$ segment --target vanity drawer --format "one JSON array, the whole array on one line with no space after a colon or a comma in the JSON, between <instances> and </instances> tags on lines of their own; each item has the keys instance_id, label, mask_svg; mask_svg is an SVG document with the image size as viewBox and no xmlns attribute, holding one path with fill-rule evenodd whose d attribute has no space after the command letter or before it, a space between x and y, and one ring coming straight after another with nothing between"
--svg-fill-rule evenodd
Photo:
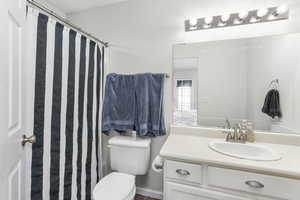
<instances>
[{"instance_id":1,"label":"vanity drawer","mask_svg":"<svg viewBox=\"0 0 300 200\"><path fill-rule=\"evenodd\" d=\"M195 187L182 184L179 184L171 182L166 182L165 187L165 193L164 200L254 200L248 198L236 196L229 194L221 193L223 192L214 191L199 187Z\"/></svg>"},{"instance_id":2,"label":"vanity drawer","mask_svg":"<svg viewBox=\"0 0 300 200\"><path fill-rule=\"evenodd\" d=\"M217 187L231 190L247 192L259 195L265 195L271 197L282 198L290 200L296 200L296 197L300 197L300 181L298 180L272 176L253 173L236 170L225 169L221 168L212 167L208 167L208 171L207 184L212 187Z\"/></svg>"},{"instance_id":3,"label":"vanity drawer","mask_svg":"<svg viewBox=\"0 0 300 200\"><path fill-rule=\"evenodd\" d=\"M202 169L201 165L197 165L193 164L179 162L173 161L168 161L170 160L166 161L165 170L165 174L167 178L177 179L178 180L190 182L198 184L201 184L202 182Z\"/></svg>"}]
</instances>

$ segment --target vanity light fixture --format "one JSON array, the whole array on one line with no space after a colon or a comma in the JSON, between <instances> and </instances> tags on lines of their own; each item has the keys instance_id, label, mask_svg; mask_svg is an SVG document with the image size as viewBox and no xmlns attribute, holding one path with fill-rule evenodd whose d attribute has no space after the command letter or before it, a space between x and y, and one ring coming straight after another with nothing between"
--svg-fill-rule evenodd
<instances>
[{"instance_id":1,"label":"vanity light fixture","mask_svg":"<svg viewBox=\"0 0 300 200\"><path fill-rule=\"evenodd\" d=\"M286 13L290 10L289 9L288 5L284 5L286 4L280 6L271 14L275 17L277 17Z\"/></svg>"},{"instance_id":2,"label":"vanity light fixture","mask_svg":"<svg viewBox=\"0 0 300 200\"><path fill-rule=\"evenodd\" d=\"M260 21L263 21L265 16L267 16L269 13L269 9L265 8L263 8L256 11L256 16L252 17L249 22L252 23L256 23Z\"/></svg>"},{"instance_id":3,"label":"vanity light fixture","mask_svg":"<svg viewBox=\"0 0 300 200\"><path fill-rule=\"evenodd\" d=\"M195 19L185 20L185 32L203 30L207 29L227 27L234 26L244 25L256 23L273 22L271 21L288 20L289 18L289 7L286 5L281 5L283 6L276 7L257 9L258 10L243 11L239 13L235 13L223 15L208 17Z\"/></svg>"},{"instance_id":4,"label":"vanity light fixture","mask_svg":"<svg viewBox=\"0 0 300 200\"><path fill-rule=\"evenodd\" d=\"M214 19L214 17L207 17L204 19L204 23L203 27L206 28L210 28L212 25L212 23Z\"/></svg>"},{"instance_id":5,"label":"vanity light fixture","mask_svg":"<svg viewBox=\"0 0 300 200\"><path fill-rule=\"evenodd\" d=\"M230 18L231 15L225 14L227 15L222 15L218 24L218 26L226 26L227 23Z\"/></svg>"},{"instance_id":6,"label":"vanity light fixture","mask_svg":"<svg viewBox=\"0 0 300 200\"><path fill-rule=\"evenodd\" d=\"M234 20L234 24L239 24L244 23L245 19L247 19L247 18L249 14L249 12L247 11L240 11L242 12L238 13L238 17Z\"/></svg>"},{"instance_id":7,"label":"vanity light fixture","mask_svg":"<svg viewBox=\"0 0 300 200\"><path fill-rule=\"evenodd\" d=\"M250 17L249 23L255 23L259 22L259 19L256 17L252 17L251 19Z\"/></svg>"},{"instance_id":8,"label":"vanity light fixture","mask_svg":"<svg viewBox=\"0 0 300 200\"><path fill-rule=\"evenodd\" d=\"M261 9L260 8L257 12L257 19L261 19L266 16L269 12L269 10L265 8Z\"/></svg>"},{"instance_id":9,"label":"vanity light fixture","mask_svg":"<svg viewBox=\"0 0 300 200\"><path fill-rule=\"evenodd\" d=\"M197 29L198 19L194 18L194 19L189 20L190 28L192 30L193 30Z\"/></svg>"}]
</instances>

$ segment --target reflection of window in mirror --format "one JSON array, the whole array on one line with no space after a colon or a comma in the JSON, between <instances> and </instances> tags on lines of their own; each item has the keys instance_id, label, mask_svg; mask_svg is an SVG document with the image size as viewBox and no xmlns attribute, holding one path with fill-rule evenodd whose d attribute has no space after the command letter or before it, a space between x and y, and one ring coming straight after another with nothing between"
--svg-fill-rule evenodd
<instances>
[{"instance_id":1,"label":"reflection of window in mirror","mask_svg":"<svg viewBox=\"0 0 300 200\"><path fill-rule=\"evenodd\" d=\"M173 97L174 101L173 123L177 125L197 126L197 122L198 118L197 115L198 94L197 96L198 90L198 58L180 58L175 60L175 67L173 73L174 80L173 85Z\"/></svg>"},{"instance_id":2,"label":"reflection of window in mirror","mask_svg":"<svg viewBox=\"0 0 300 200\"><path fill-rule=\"evenodd\" d=\"M178 99L177 110L182 111L190 111L191 109L191 100L192 80L177 80L177 93Z\"/></svg>"}]
</instances>

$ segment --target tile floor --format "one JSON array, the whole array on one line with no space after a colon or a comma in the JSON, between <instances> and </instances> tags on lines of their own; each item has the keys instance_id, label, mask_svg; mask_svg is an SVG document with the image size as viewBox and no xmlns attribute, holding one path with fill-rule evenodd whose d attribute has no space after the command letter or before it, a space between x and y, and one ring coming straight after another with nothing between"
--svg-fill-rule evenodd
<instances>
[{"instance_id":1,"label":"tile floor","mask_svg":"<svg viewBox=\"0 0 300 200\"><path fill-rule=\"evenodd\" d=\"M159 199L155 199L148 197L147 197L140 195L136 195L135 200L157 200Z\"/></svg>"}]
</instances>

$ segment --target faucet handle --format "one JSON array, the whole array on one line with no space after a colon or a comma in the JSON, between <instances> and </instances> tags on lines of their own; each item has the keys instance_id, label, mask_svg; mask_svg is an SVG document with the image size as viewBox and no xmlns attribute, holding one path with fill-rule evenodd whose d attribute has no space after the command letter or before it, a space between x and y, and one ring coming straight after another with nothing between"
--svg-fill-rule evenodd
<instances>
[{"instance_id":1,"label":"faucet handle","mask_svg":"<svg viewBox=\"0 0 300 200\"><path fill-rule=\"evenodd\" d=\"M232 131L228 131L227 133L226 140L228 142L232 140L233 140L233 136L231 132Z\"/></svg>"},{"instance_id":2,"label":"faucet handle","mask_svg":"<svg viewBox=\"0 0 300 200\"><path fill-rule=\"evenodd\" d=\"M242 143L246 143L248 139L248 135L243 133L244 134L240 134L240 137L239 135L238 141Z\"/></svg>"},{"instance_id":3,"label":"faucet handle","mask_svg":"<svg viewBox=\"0 0 300 200\"><path fill-rule=\"evenodd\" d=\"M240 123L239 123L237 124L236 125L237 129L241 130L243 127L244 126Z\"/></svg>"},{"instance_id":4,"label":"faucet handle","mask_svg":"<svg viewBox=\"0 0 300 200\"><path fill-rule=\"evenodd\" d=\"M231 124L228 118L226 116L225 121L225 128L231 129Z\"/></svg>"}]
</instances>

